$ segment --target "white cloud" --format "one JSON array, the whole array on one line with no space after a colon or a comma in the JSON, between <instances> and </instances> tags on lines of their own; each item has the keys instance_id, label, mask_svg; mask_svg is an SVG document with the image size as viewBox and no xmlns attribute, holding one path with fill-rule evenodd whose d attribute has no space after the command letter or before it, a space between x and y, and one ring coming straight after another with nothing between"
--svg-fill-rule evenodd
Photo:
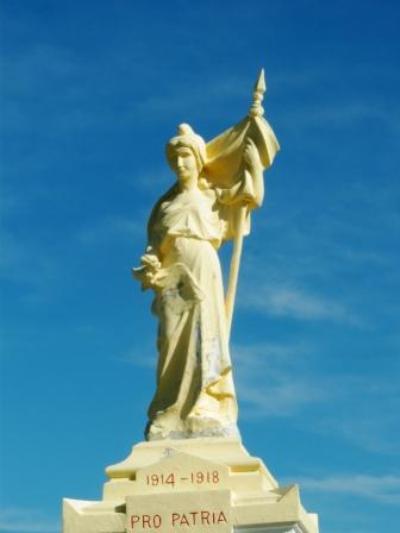
<instances>
[{"instance_id":1,"label":"white cloud","mask_svg":"<svg viewBox=\"0 0 400 533\"><path fill-rule=\"evenodd\" d=\"M346 475L337 475L324 478L311 478L307 477L296 480L303 489L311 491L346 494L363 497L377 502L396 505L400 504L400 477L393 475L376 476L360 474L348 474Z\"/></svg>"},{"instance_id":2,"label":"white cloud","mask_svg":"<svg viewBox=\"0 0 400 533\"><path fill-rule=\"evenodd\" d=\"M308 293L305 290L283 285L282 286L265 283L261 285L257 285L251 290L243 291L243 295L239 301L240 306L257 310L270 315L275 316L290 317L298 319L311 320L332 320L339 321L348 320L351 318L348 312L343 305L330 299Z\"/></svg>"},{"instance_id":3,"label":"white cloud","mask_svg":"<svg viewBox=\"0 0 400 533\"><path fill-rule=\"evenodd\" d=\"M233 347L232 356L239 401L241 405L241 417L245 419L265 419L273 417L286 417L294 427L299 422L303 430L320 434L328 438L334 437L346 443L369 452L384 454L397 454L399 449L398 431L400 406L399 401L399 387L393 374L387 369L383 369L372 378L368 371L359 368L356 375L345 369L334 374L327 373L319 347L305 344L288 344L261 343L250 345L237 345Z\"/></svg>"},{"instance_id":4,"label":"white cloud","mask_svg":"<svg viewBox=\"0 0 400 533\"><path fill-rule=\"evenodd\" d=\"M371 380L365 379L364 384L359 390L352 391L344 378L341 398L339 387L335 394L337 409L333 411L328 410L323 420L316 421L315 430L326 435L336 435L357 447L372 453L399 455L400 445L398 428L400 423L399 411L400 405L399 399L389 393L381 395L371 392ZM343 408L343 401L347 401L347 409Z\"/></svg>"},{"instance_id":5,"label":"white cloud","mask_svg":"<svg viewBox=\"0 0 400 533\"><path fill-rule=\"evenodd\" d=\"M41 249L37 246L24 236L24 239L19 239L15 237L13 233L0 227L0 243L1 247L0 262L0 277L8 281L21 282L31 287L37 287L54 280L57 274L57 266L54 260L45 250Z\"/></svg>"},{"instance_id":6,"label":"white cloud","mask_svg":"<svg viewBox=\"0 0 400 533\"><path fill-rule=\"evenodd\" d=\"M293 107L286 107L279 116L280 129L285 127L300 134L310 126L352 126L354 122L367 119L376 121L390 128L397 134L399 127L399 121L400 107L394 102L390 105L383 99L377 99L371 96L366 92L359 91L357 96L353 96L350 91L345 100L339 96L333 100L325 97L318 101ZM331 82L332 70L324 67L306 69L296 72L278 71L271 81L273 85L275 94L281 94L286 90L291 91L307 91ZM384 79L390 84L397 84L399 80L398 70L382 65L372 65L358 65L342 72L343 77L348 83L352 82L352 86L367 84L372 77ZM302 140L304 147L311 139L305 135Z\"/></svg>"},{"instance_id":7,"label":"white cloud","mask_svg":"<svg viewBox=\"0 0 400 533\"><path fill-rule=\"evenodd\" d=\"M289 211L271 218L254 213L255 234L245 246L237 304L271 316L294 318L300 320L327 320L367 329L373 326L377 305L366 305L366 300L372 300L372 292L365 294L365 286L362 282L366 275L375 277L377 287L381 281L387 285L398 285L397 250L392 244L400 221L396 201L397 195L391 190L379 191L372 195L367 187L355 183L345 192L342 187L335 194L346 197L346 204L336 203L330 209L319 210L314 207L294 205ZM360 216L354 216L353 206L360 208ZM380 310L386 312L386 303Z\"/></svg>"},{"instance_id":8,"label":"white cloud","mask_svg":"<svg viewBox=\"0 0 400 533\"><path fill-rule=\"evenodd\" d=\"M154 354L148 349L139 350L138 348L134 348L117 358L121 361L140 368L151 369L155 369L156 363L156 349L154 346Z\"/></svg>"},{"instance_id":9,"label":"white cloud","mask_svg":"<svg viewBox=\"0 0 400 533\"><path fill-rule=\"evenodd\" d=\"M268 374L265 377L265 387L261 390L259 386L255 387L253 383L244 383L239 379L239 397L244 403L243 415L246 419L255 418L277 416L291 416L296 414L309 404L319 402L323 397L322 391L318 386L314 386L297 379L293 381L280 382L274 384L268 383Z\"/></svg>"},{"instance_id":10,"label":"white cloud","mask_svg":"<svg viewBox=\"0 0 400 533\"><path fill-rule=\"evenodd\" d=\"M45 517L44 516L42 511L28 508L6 508L0 510L0 531L6 530L18 533L59 533L60 529L60 524Z\"/></svg>"},{"instance_id":11,"label":"white cloud","mask_svg":"<svg viewBox=\"0 0 400 533\"><path fill-rule=\"evenodd\" d=\"M233 358L239 398L242 403L242 415L246 418L261 418L275 416L293 416L309 405L322 402L327 398L327 392L320 385L317 379L313 381L314 375L309 374L304 370L310 349L301 345L296 346L264 343L262 344L233 347Z\"/></svg>"},{"instance_id":12,"label":"white cloud","mask_svg":"<svg viewBox=\"0 0 400 533\"><path fill-rule=\"evenodd\" d=\"M145 242L146 238L146 225L141 213L137 213L130 218L119 216L110 216L98 221L90 226L85 227L80 230L77 235L78 240L85 245L102 244L107 241L115 239L130 239L132 242L141 239Z\"/></svg>"}]
</instances>

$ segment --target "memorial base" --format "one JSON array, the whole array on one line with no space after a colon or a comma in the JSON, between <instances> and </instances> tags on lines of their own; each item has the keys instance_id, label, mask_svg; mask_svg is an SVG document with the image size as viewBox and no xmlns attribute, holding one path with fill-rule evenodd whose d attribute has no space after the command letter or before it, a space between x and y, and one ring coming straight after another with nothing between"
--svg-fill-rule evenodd
<instances>
[{"instance_id":1,"label":"memorial base","mask_svg":"<svg viewBox=\"0 0 400 533\"><path fill-rule=\"evenodd\" d=\"M65 499L63 505L63 533L169 533L174 532L209 533L318 533L318 518L316 514L307 513L301 504L297 485L280 487L261 460L250 456L238 439L205 438L203 439L169 440L146 442L136 445L127 459L106 469L109 480L104 484L103 499L98 502Z\"/></svg>"}]
</instances>

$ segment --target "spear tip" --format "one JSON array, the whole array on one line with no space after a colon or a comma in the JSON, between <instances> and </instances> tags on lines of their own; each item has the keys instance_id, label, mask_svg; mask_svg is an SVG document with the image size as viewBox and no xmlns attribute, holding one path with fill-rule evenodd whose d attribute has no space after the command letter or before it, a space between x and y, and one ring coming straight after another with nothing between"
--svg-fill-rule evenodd
<instances>
[{"instance_id":1,"label":"spear tip","mask_svg":"<svg viewBox=\"0 0 400 533\"><path fill-rule=\"evenodd\" d=\"M265 94L266 88L265 73L264 68L261 68L260 72L254 87L254 90Z\"/></svg>"},{"instance_id":2,"label":"spear tip","mask_svg":"<svg viewBox=\"0 0 400 533\"><path fill-rule=\"evenodd\" d=\"M251 106L249 112L250 117L259 117L263 116L264 112L262 105L264 94L266 90L266 86L264 69L262 68L260 72L254 87L253 97L253 101Z\"/></svg>"}]
</instances>

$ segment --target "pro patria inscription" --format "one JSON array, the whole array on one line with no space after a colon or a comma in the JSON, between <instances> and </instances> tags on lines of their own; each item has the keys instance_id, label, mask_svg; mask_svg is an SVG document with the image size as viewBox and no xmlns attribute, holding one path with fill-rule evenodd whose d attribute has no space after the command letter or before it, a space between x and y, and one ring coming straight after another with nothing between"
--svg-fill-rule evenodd
<instances>
[{"instance_id":1,"label":"pro patria inscription","mask_svg":"<svg viewBox=\"0 0 400 533\"><path fill-rule=\"evenodd\" d=\"M230 492L229 490L216 491L202 491L198 493L192 493L159 494L156 498L150 494L146 495L133 496L127 497L127 532L132 533L149 533L155 531L162 533L169 533L177 531L189 531L193 533L203 533L207 531L218 533L232 533Z\"/></svg>"}]
</instances>

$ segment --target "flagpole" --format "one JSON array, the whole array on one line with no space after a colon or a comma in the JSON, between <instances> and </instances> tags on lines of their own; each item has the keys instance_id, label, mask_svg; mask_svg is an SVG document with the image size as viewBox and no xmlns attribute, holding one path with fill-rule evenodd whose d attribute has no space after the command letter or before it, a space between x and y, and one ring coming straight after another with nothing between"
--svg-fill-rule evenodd
<instances>
[{"instance_id":1,"label":"flagpole","mask_svg":"<svg viewBox=\"0 0 400 533\"><path fill-rule=\"evenodd\" d=\"M234 308L237 289L240 264L243 246L243 239L244 227L247 211L247 207L242 205L239 209L239 213L237 229L233 242L233 248L230 267L230 272L228 285L225 302L227 322L227 338L230 339Z\"/></svg>"},{"instance_id":2,"label":"flagpole","mask_svg":"<svg viewBox=\"0 0 400 533\"><path fill-rule=\"evenodd\" d=\"M242 205L239 209L237 224L235 231L235 236L233 242L233 247L228 285L225 301L227 338L229 342L230 337L237 289L241 257L242 253L245 225L248 209L247 205ZM262 116L264 112L262 105L263 97L266 89L264 70L262 68L254 88L253 97L253 102L249 112L250 117Z\"/></svg>"}]
</instances>

